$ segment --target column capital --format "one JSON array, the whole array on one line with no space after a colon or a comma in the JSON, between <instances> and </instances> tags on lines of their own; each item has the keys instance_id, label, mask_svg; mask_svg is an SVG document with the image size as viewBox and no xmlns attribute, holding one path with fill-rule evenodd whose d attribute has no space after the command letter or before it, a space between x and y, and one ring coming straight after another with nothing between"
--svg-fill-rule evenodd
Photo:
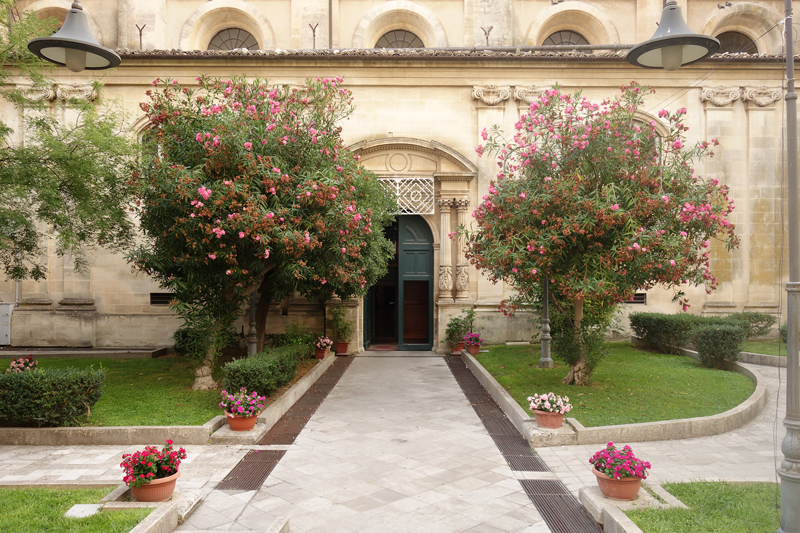
<instances>
[{"instance_id":1,"label":"column capital","mask_svg":"<svg viewBox=\"0 0 800 533\"><path fill-rule=\"evenodd\" d=\"M473 86L472 96L474 100L479 100L485 104L491 106L496 105L506 100L508 100L511 94L511 88L508 86L499 86L491 84L480 86L477 85Z\"/></svg>"},{"instance_id":2,"label":"column capital","mask_svg":"<svg viewBox=\"0 0 800 533\"><path fill-rule=\"evenodd\" d=\"M464 212L468 211L468 210L470 203L469 199L456 199L453 204L457 207L458 212Z\"/></svg>"},{"instance_id":3,"label":"column capital","mask_svg":"<svg viewBox=\"0 0 800 533\"><path fill-rule=\"evenodd\" d=\"M717 107L722 107L731 105L733 102L741 98L741 87L724 87L720 85L716 87L702 87L700 97L701 102L709 102Z\"/></svg>"},{"instance_id":4,"label":"column capital","mask_svg":"<svg viewBox=\"0 0 800 533\"><path fill-rule=\"evenodd\" d=\"M758 87L742 87L742 100L754 104L758 107L765 107L770 106L781 99L783 95L783 89L780 87L775 87L769 88L765 86Z\"/></svg>"}]
</instances>

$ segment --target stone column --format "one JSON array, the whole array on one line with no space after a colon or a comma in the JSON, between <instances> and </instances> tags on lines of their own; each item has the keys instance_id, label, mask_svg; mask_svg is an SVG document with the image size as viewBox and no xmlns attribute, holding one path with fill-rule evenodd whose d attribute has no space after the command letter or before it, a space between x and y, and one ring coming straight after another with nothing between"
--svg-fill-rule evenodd
<instances>
[{"instance_id":1,"label":"stone column","mask_svg":"<svg viewBox=\"0 0 800 533\"><path fill-rule=\"evenodd\" d=\"M470 287L469 272L469 264L464 254L464 250L466 242L463 236L458 236L458 243L456 277L456 301L470 301L470 296L469 291ZM469 223L468 217L469 199L461 199L456 201L457 209L457 222L459 227L468 227Z\"/></svg>"},{"instance_id":2,"label":"stone column","mask_svg":"<svg viewBox=\"0 0 800 533\"><path fill-rule=\"evenodd\" d=\"M446 300L452 300L453 296L452 247L452 243L449 235L451 227L451 212L453 204L453 200L439 200L438 204L440 211L440 239L439 278L438 282L439 294L439 301Z\"/></svg>"}]
</instances>

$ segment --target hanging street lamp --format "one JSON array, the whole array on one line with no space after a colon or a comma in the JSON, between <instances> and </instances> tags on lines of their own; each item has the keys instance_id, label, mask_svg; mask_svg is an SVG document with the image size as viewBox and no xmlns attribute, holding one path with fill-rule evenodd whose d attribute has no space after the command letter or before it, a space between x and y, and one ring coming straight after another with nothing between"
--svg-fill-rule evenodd
<instances>
[{"instance_id":1,"label":"hanging street lamp","mask_svg":"<svg viewBox=\"0 0 800 533\"><path fill-rule=\"evenodd\" d=\"M668 71L674 71L681 67L705 59L719 50L720 44L717 39L704 35L695 33L688 27L684 21L681 10L676 0L667 0L658 29L650 39L631 48L626 56L626 60L633 65L645 68L662 68Z\"/></svg>"},{"instance_id":2,"label":"hanging street lamp","mask_svg":"<svg viewBox=\"0 0 800 533\"><path fill-rule=\"evenodd\" d=\"M74 72L80 72L84 70L101 70L115 67L119 65L121 61L120 57L112 50L102 46L93 37L88 26L87 17L79 0L75 0L67 13L64 23L56 33L50 36L32 39L28 44L28 49L37 56L50 62L65 67Z\"/></svg>"}]
</instances>

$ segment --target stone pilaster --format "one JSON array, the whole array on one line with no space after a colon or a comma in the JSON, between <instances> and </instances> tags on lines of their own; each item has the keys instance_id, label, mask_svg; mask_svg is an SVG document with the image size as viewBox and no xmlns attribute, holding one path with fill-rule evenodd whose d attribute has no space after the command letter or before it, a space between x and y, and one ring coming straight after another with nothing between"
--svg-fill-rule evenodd
<instances>
[{"instance_id":1,"label":"stone pilaster","mask_svg":"<svg viewBox=\"0 0 800 533\"><path fill-rule=\"evenodd\" d=\"M438 286L439 290L439 301L448 300L452 300L453 296L453 280L452 257L452 242L449 236L451 229L451 213L453 205L453 200L448 199L438 201L440 212L440 249L439 272Z\"/></svg>"},{"instance_id":2,"label":"stone pilaster","mask_svg":"<svg viewBox=\"0 0 800 533\"><path fill-rule=\"evenodd\" d=\"M466 242L464 236L458 236L458 248L455 287L456 291L455 297L457 301L466 301L470 300L470 287L469 270L470 268L464 252ZM465 199L456 200L457 212L457 222L459 227L465 228L469 227L468 213L469 207L469 200Z\"/></svg>"}]
</instances>

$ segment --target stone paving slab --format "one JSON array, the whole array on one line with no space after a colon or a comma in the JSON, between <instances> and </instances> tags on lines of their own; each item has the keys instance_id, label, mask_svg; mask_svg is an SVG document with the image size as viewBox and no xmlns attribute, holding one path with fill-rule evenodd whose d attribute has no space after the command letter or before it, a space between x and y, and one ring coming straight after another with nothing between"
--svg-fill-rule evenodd
<instances>
[{"instance_id":1,"label":"stone paving slab","mask_svg":"<svg viewBox=\"0 0 800 533\"><path fill-rule=\"evenodd\" d=\"M458 386L441 356L418 357L424 353L381 352L380 356L357 357L258 492L214 491L177 531L222 530L231 531L258 530L278 517L289 517L292 533L351 532L368 533L407 532L544 532L549 531Z\"/></svg>"}]
</instances>

